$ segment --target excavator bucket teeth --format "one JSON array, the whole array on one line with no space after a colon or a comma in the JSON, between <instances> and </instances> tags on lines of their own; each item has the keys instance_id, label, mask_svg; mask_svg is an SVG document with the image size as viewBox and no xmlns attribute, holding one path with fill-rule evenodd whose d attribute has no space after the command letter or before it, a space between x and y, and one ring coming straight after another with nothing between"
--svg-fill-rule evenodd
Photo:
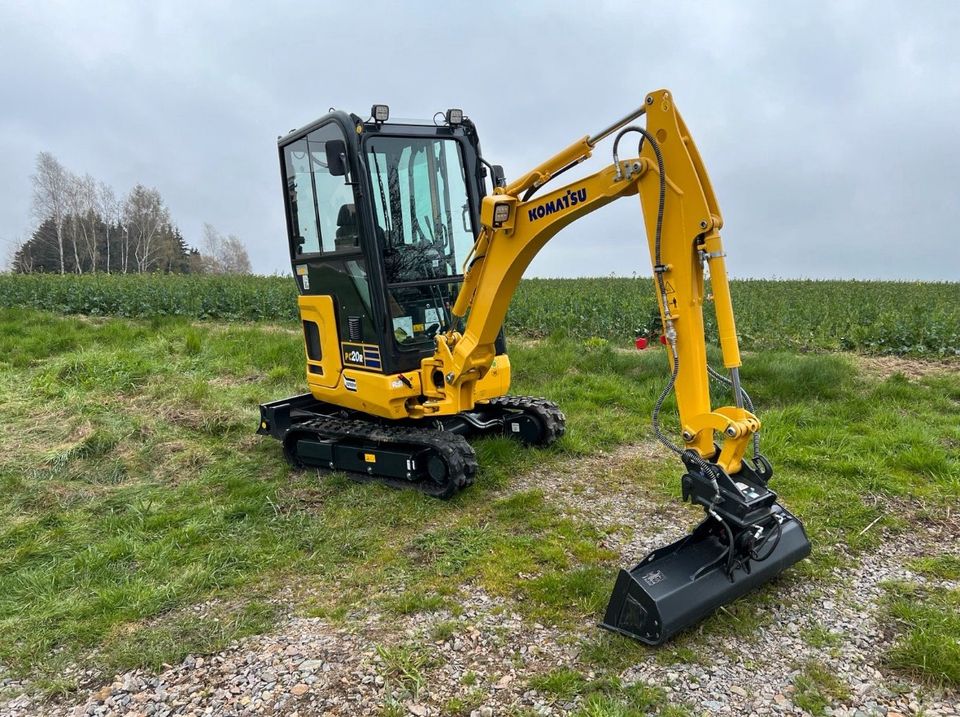
<instances>
[{"instance_id":1,"label":"excavator bucket teeth","mask_svg":"<svg viewBox=\"0 0 960 717\"><path fill-rule=\"evenodd\" d=\"M772 579L810 553L810 545L802 524L778 504L773 507L780 521L781 533L773 548L758 561L745 555L730 570L729 543L713 518L707 518L683 539L652 552L633 569L620 571L601 626L651 645L660 645L684 629L698 622L716 610Z\"/></svg>"}]
</instances>

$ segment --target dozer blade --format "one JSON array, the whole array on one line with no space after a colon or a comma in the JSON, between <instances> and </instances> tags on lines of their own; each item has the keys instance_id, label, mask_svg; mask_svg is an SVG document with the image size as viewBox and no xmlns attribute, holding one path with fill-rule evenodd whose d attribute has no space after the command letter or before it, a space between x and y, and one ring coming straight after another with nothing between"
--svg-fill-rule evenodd
<instances>
[{"instance_id":1,"label":"dozer blade","mask_svg":"<svg viewBox=\"0 0 960 717\"><path fill-rule=\"evenodd\" d=\"M741 534L732 533L734 539L731 545L727 529L710 515L683 539L652 552L633 569L620 571L601 626L651 645L662 644L683 629L696 623L717 609L772 579L790 566L809 555L811 548L802 524L779 504L773 504L771 512L779 524L780 535L772 547L762 548L756 560L737 546L742 546Z\"/></svg>"}]
</instances>

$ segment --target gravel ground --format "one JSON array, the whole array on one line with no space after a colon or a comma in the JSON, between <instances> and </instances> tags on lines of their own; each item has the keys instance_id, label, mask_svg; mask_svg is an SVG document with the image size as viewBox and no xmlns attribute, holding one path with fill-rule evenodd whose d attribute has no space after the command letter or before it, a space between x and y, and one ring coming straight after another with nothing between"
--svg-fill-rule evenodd
<instances>
[{"instance_id":1,"label":"gravel ground","mask_svg":"<svg viewBox=\"0 0 960 717\"><path fill-rule=\"evenodd\" d=\"M530 677L564 666L591 672L578 659L579 640L596 634L594 625L585 623L572 632L522 620L505 601L468 586L462 596L463 613L457 617L443 611L400 618L376 613L346 626L290 615L272 633L244 640L215 655L194 656L157 674L134 670L75 697L77 701L65 705L36 702L27 694L0 703L0 715L128 715L375 715L384 714L425 716L454 713L485 717L526 707L543 715L564 715L576 709L578 701L561 702L529 688ZM883 580L925 581L903 567L907 559L945 545L958 552L955 521L935 524L909 537L885 542L881 549L861 557L856 568L839 572L822 584L785 580L778 588L778 602L767 607L771 626L747 638L729 637L694 663L661 664L651 649L620 675L626 683L640 681L666 689L670 700L696 713L757 715L804 714L794 701L800 665L809 661L821 662L845 687L849 696L827 709L830 715L960 715L957 693L934 692L900 675L885 673L881 658L890 640L876 615ZM539 487L566 511L608 530L607 545L631 564L652 548L678 537L696 516L678 504L655 504L635 485L614 481L623 464L661 455L649 446L634 446L549 470L535 471L519 479L511 490ZM831 644L816 648L804 636L815 628L829 631Z\"/></svg>"}]
</instances>

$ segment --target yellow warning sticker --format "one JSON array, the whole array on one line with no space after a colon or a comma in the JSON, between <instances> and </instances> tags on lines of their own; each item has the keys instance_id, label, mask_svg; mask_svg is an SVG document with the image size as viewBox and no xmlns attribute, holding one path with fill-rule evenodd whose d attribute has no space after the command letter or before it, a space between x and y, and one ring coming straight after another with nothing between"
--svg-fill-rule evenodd
<instances>
[{"instance_id":1,"label":"yellow warning sticker","mask_svg":"<svg viewBox=\"0 0 960 717\"><path fill-rule=\"evenodd\" d=\"M369 453L365 453L364 456L364 461L368 463L376 463L376 458L375 454Z\"/></svg>"},{"instance_id":2,"label":"yellow warning sticker","mask_svg":"<svg viewBox=\"0 0 960 717\"><path fill-rule=\"evenodd\" d=\"M306 276L308 272L308 268L307 265L298 265L296 268L297 275L302 276Z\"/></svg>"}]
</instances>

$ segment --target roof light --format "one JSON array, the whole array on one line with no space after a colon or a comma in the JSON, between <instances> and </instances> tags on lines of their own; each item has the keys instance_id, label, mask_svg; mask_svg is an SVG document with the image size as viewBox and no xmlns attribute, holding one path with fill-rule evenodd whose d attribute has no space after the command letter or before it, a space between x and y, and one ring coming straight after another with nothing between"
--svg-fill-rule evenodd
<instances>
[{"instance_id":1,"label":"roof light","mask_svg":"<svg viewBox=\"0 0 960 717\"><path fill-rule=\"evenodd\" d=\"M463 113L462 109L452 108L446 111L445 117L447 124L454 126L459 125L463 122Z\"/></svg>"},{"instance_id":2,"label":"roof light","mask_svg":"<svg viewBox=\"0 0 960 717\"><path fill-rule=\"evenodd\" d=\"M376 122L381 123L386 122L389 118L389 107L384 104L374 104L371 109L371 116Z\"/></svg>"}]
</instances>

